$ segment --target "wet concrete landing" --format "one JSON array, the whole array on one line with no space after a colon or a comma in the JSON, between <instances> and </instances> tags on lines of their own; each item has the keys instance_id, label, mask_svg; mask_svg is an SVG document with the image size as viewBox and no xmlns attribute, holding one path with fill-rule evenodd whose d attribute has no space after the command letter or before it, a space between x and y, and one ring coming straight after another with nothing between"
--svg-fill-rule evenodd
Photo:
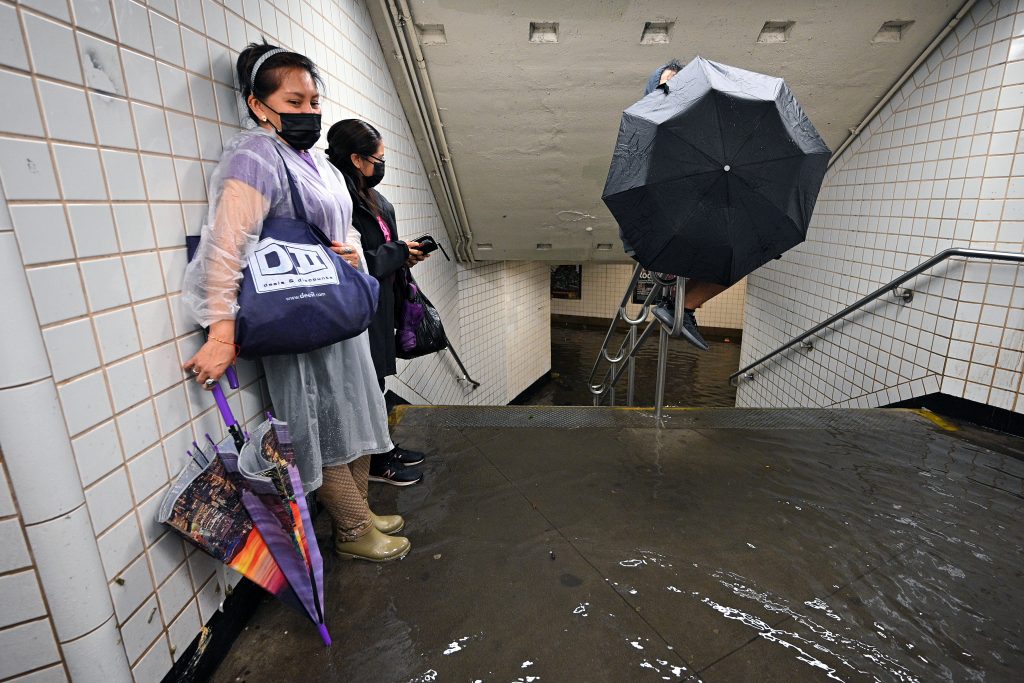
<instances>
[{"instance_id":1,"label":"wet concrete landing","mask_svg":"<svg viewBox=\"0 0 1024 683\"><path fill-rule=\"evenodd\" d=\"M397 442L430 452L424 483L407 489L371 488L374 510L405 514L414 550L400 563L377 565L338 560L327 553L326 599L335 646L324 649L312 625L268 597L219 669L216 681L517 681L851 681L1018 680L1023 666L1024 601L1020 589L1024 566L1024 452L1021 440L966 429L951 433L910 411L673 411L668 429L654 430L642 410L521 408L484 410L408 409L394 431Z\"/></svg>"}]
</instances>

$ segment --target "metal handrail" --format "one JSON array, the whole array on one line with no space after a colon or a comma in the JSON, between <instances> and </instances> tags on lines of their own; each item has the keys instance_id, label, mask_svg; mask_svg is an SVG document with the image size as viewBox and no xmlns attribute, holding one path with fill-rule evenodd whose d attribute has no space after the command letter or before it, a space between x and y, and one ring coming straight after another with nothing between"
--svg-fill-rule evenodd
<instances>
[{"instance_id":1,"label":"metal handrail","mask_svg":"<svg viewBox=\"0 0 1024 683\"><path fill-rule=\"evenodd\" d=\"M455 361L457 365L463 373L463 376L457 377L457 381L465 381L471 385L471 391L480 387L481 383L472 379L469 375L468 371L449 340L449 344L447 350Z\"/></svg>"},{"instance_id":2,"label":"metal handrail","mask_svg":"<svg viewBox=\"0 0 1024 683\"><path fill-rule=\"evenodd\" d=\"M897 289L900 285L938 264L952 257L977 258L1013 262L1024 262L1024 253L1005 252L959 248L950 248L941 252L854 303L846 307L834 315L752 363L729 376L730 384L741 377L748 379L752 378L751 370L759 365L812 336L867 304L890 292L908 302L912 299L912 292L902 292Z\"/></svg>"},{"instance_id":3,"label":"metal handrail","mask_svg":"<svg viewBox=\"0 0 1024 683\"><path fill-rule=\"evenodd\" d=\"M633 406L635 395L635 357L639 350L656 328L659 332L658 364L655 395L655 416L658 426L662 425L667 367L668 341L670 337L680 337L684 319L685 279L677 277L666 277L658 273L652 273L653 287L645 300L638 318L630 318L625 309L638 281L642 268L638 263L617 311L612 320L588 380L588 388L594 397L594 406L598 405L604 395L608 394L610 403L614 405L616 384L628 367L629 377L627 396L627 405ZM671 323L656 314L641 334L637 333L638 326L647 321L650 305L660 297L663 289L674 286L676 290ZM627 334L614 357L609 354L609 342L620 318L630 326ZM599 384L594 384L594 379L603 358L611 364Z\"/></svg>"},{"instance_id":4,"label":"metal handrail","mask_svg":"<svg viewBox=\"0 0 1024 683\"><path fill-rule=\"evenodd\" d=\"M607 381L619 363L631 359L638 349L642 341L633 341L634 335L630 334L625 337L614 358L609 355L609 346L611 338L620 319L630 326L631 331L648 319L650 307L660 293L663 285L656 281L644 303L636 319L630 318L626 311L632 293L639 279L643 267L637 264L626 291L623 296L618 309L611 321L600 350L588 378L588 390L596 397L601 397L613 383ZM606 372L600 384L594 384L594 380L601 362L602 358L611 364L611 368ZM628 352L625 346L632 340ZM617 380L621 373L615 376Z\"/></svg>"}]
</instances>

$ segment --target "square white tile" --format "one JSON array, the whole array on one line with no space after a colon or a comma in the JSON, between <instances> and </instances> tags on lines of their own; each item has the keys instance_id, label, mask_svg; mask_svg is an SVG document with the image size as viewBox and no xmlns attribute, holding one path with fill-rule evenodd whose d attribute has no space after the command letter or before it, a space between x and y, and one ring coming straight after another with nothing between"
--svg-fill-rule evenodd
<instances>
[{"instance_id":1,"label":"square white tile","mask_svg":"<svg viewBox=\"0 0 1024 683\"><path fill-rule=\"evenodd\" d=\"M123 464L124 460L114 421L109 421L73 439L72 445L76 461L83 486L87 487Z\"/></svg>"},{"instance_id":2,"label":"square white tile","mask_svg":"<svg viewBox=\"0 0 1024 683\"><path fill-rule=\"evenodd\" d=\"M170 657L166 639L162 636L140 659L132 668L132 677L135 683L160 683L171 668L173 663Z\"/></svg>"},{"instance_id":3,"label":"square white tile","mask_svg":"<svg viewBox=\"0 0 1024 683\"><path fill-rule=\"evenodd\" d=\"M142 160L146 183L150 199L159 201L172 200L179 200L177 184L174 172L174 166L170 157L142 154Z\"/></svg>"},{"instance_id":4,"label":"square white tile","mask_svg":"<svg viewBox=\"0 0 1024 683\"><path fill-rule=\"evenodd\" d=\"M115 575L114 579L110 584L110 591L118 623L123 623L141 603L154 593L155 589L146 557L143 555Z\"/></svg>"},{"instance_id":5,"label":"square white tile","mask_svg":"<svg viewBox=\"0 0 1024 683\"><path fill-rule=\"evenodd\" d=\"M158 444L143 453L129 462L128 467L133 489L137 500L144 499L168 484L169 478L166 466L162 447Z\"/></svg>"},{"instance_id":6,"label":"square white tile","mask_svg":"<svg viewBox=\"0 0 1024 683\"><path fill-rule=\"evenodd\" d=\"M143 151L169 154L171 150L168 135L168 128L163 109L133 102L132 109L136 124L139 148Z\"/></svg>"},{"instance_id":7,"label":"square white tile","mask_svg":"<svg viewBox=\"0 0 1024 683\"><path fill-rule=\"evenodd\" d=\"M0 675L6 678L59 661L60 656L49 620L42 619L29 622L0 631L0 650L6 654L0 662Z\"/></svg>"},{"instance_id":8,"label":"square white tile","mask_svg":"<svg viewBox=\"0 0 1024 683\"><path fill-rule=\"evenodd\" d=\"M140 167L139 156L134 152L121 151L104 149L102 153L103 162L110 191L111 199L123 201L137 201L146 199L146 194Z\"/></svg>"},{"instance_id":9,"label":"square white tile","mask_svg":"<svg viewBox=\"0 0 1024 683\"><path fill-rule=\"evenodd\" d=\"M0 616L0 630L14 624L46 616L47 610L43 602L35 572L30 570L17 573L0 576L0 600L4 605L4 609Z\"/></svg>"},{"instance_id":10,"label":"square white tile","mask_svg":"<svg viewBox=\"0 0 1024 683\"><path fill-rule=\"evenodd\" d=\"M183 276L187 262L187 257L186 250L184 248L162 251L160 255L163 268L166 288L169 293L177 292L181 290Z\"/></svg>"},{"instance_id":11,"label":"square white tile","mask_svg":"<svg viewBox=\"0 0 1024 683\"><path fill-rule=\"evenodd\" d=\"M108 198L100 162L100 156L96 149L92 148L55 144L53 148L58 168L64 198L70 200L102 200Z\"/></svg>"},{"instance_id":12,"label":"square white tile","mask_svg":"<svg viewBox=\"0 0 1024 683\"><path fill-rule=\"evenodd\" d=\"M122 48L121 52L128 93L132 98L160 106L162 102L156 63L151 57L129 50Z\"/></svg>"},{"instance_id":13,"label":"square white tile","mask_svg":"<svg viewBox=\"0 0 1024 683\"><path fill-rule=\"evenodd\" d=\"M61 200L48 146L42 142L0 137L0 180L2 180L5 196L8 201L17 200Z\"/></svg>"},{"instance_id":14,"label":"square white tile","mask_svg":"<svg viewBox=\"0 0 1024 683\"><path fill-rule=\"evenodd\" d=\"M177 23L157 13L150 11L150 21L156 57L177 66L184 66L180 31Z\"/></svg>"},{"instance_id":15,"label":"square white tile","mask_svg":"<svg viewBox=\"0 0 1024 683\"><path fill-rule=\"evenodd\" d=\"M116 204L113 208L114 216L122 252L132 252L153 249L156 245L149 210L147 204Z\"/></svg>"},{"instance_id":16,"label":"square white tile","mask_svg":"<svg viewBox=\"0 0 1024 683\"><path fill-rule=\"evenodd\" d=\"M26 567L30 567L33 562L29 554L23 531L17 518L0 521L0 541L4 543L5 552L0 558L0 572L7 572Z\"/></svg>"},{"instance_id":17,"label":"square white tile","mask_svg":"<svg viewBox=\"0 0 1024 683\"><path fill-rule=\"evenodd\" d=\"M136 142L128 101L124 99L96 93L92 93L91 101L95 125L98 132L99 142L103 147L117 147L135 150Z\"/></svg>"},{"instance_id":18,"label":"square white tile","mask_svg":"<svg viewBox=\"0 0 1024 683\"><path fill-rule=\"evenodd\" d=\"M95 143L95 136L84 89L40 80L38 84L50 138L90 144Z\"/></svg>"},{"instance_id":19,"label":"square white tile","mask_svg":"<svg viewBox=\"0 0 1024 683\"><path fill-rule=\"evenodd\" d=\"M198 145L193 116L187 116L173 112L167 112L168 126L171 138L172 151L177 157L198 157Z\"/></svg>"},{"instance_id":20,"label":"square white tile","mask_svg":"<svg viewBox=\"0 0 1024 683\"><path fill-rule=\"evenodd\" d=\"M168 636L175 661L184 654L199 632L201 627L198 608L195 602L191 601L172 624L168 628Z\"/></svg>"},{"instance_id":21,"label":"square white tile","mask_svg":"<svg viewBox=\"0 0 1024 683\"><path fill-rule=\"evenodd\" d=\"M66 207L70 218L72 235L74 239L75 249L79 258L110 255L120 253L110 205L104 204L71 204Z\"/></svg>"},{"instance_id":22,"label":"square white tile","mask_svg":"<svg viewBox=\"0 0 1024 683\"><path fill-rule=\"evenodd\" d=\"M55 382L60 382L72 377L98 368L100 364L99 355L89 320L79 320L46 329L43 334Z\"/></svg>"},{"instance_id":23,"label":"square white tile","mask_svg":"<svg viewBox=\"0 0 1024 683\"><path fill-rule=\"evenodd\" d=\"M207 197L206 192L206 180L201 162L184 159L175 159L174 163L179 187L179 195L183 201L198 202L205 202Z\"/></svg>"},{"instance_id":24,"label":"square white tile","mask_svg":"<svg viewBox=\"0 0 1024 683\"><path fill-rule=\"evenodd\" d=\"M174 334L168 303L164 297L154 301L138 304L134 308L143 348L149 348L170 340Z\"/></svg>"},{"instance_id":25,"label":"square white tile","mask_svg":"<svg viewBox=\"0 0 1024 683\"><path fill-rule=\"evenodd\" d=\"M111 474L97 482L86 490L86 499L93 527L98 535L125 515L132 509L133 503L125 469L121 466Z\"/></svg>"},{"instance_id":26,"label":"square white tile","mask_svg":"<svg viewBox=\"0 0 1024 683\"><path fill-rule=\"evenodd\" d=\"M81 70L73 32L70 28L45 18L29 13L23 13L25 30L28 35L28 44L32 59L34 71L39 74L72 83L82 84Z\"/></svg>"},{"instance_id":27,"label":"square white tile","mask_svg":"<svg viewBox=\"0 0 1024 683\"><path fill-rule=\"evenodd\" d=\"M22 257L22 261L26 265L70 259L74 258L74 250L67 224L63 206L58 204L48 205L16 205L9 208Z\"/></svg>"},{"instance_id":28,"label":"square white tile","mask_svg":"<svg viewBox=\"0 0 1024 683\"><path fill-rule=\"evenodd\" d=\"M13 6L5 5L0 5L0 25L7 27L13 27L17 29L4 33L4 39L0 41L0 64L27 71L29 64L26 48L21 33L16 11Z\"/></svg>"},{"instance_id":29,"label":"square white tile","mask_svg":"<svg viewBox=\"0 0 1024 683\"><path fill-rule=\"evenodd\" d=\"M145 6L132 0L114 0L113 4L119 38L122 43L137 50L149 54L153 54L153 44L149 22L148 11Z\"/></svg>"},{"instance_id":30,"label":"square white tile","mask_svg":"<svg viewBox=\"0 0 1024 683\"><path fill-rule=\"evenodd\" d=\"M162 434L168 434L184 425L190 418L188 407L188 402L184 387L178 386L156 396L154 400ZM191 440L190 432L187 440ZM173 452L172 457L177 454ZM172 471L172 475L177 473Z\"/></svg>"},{"instance_id":31,"label":"square white tile","mask_svg":"<svg viewBox=\"0 0 1024 683\"><path fill-rule=\"evenodd\" d=\"M101 560L108 580L112 580L130 564L140 558L143 554L144 548L137 518L134 514L128 514L97 538Z\"/></svg>"},{"instance_id":32,"label":"square white tile","mask_svg":"<svg viewBox=\"0 0 1024 683\"><path fill-rule=\"evenodd\" d=\"M101 371L74 380L59 387L58 390L69 434L76 435L112 416L112 410L105 382Z\"/></svg>"},{"instance_id":33,"label":"square white tile","mask_svg":"<svg viewBox=\"0 0 1024 683\"><path fill-rule=\"evenodd\" d=\"M191 114L191 102L188 90L186 74L184 70L161 62L158 67L160 87L164 104L167 108Z\"/></svg>"},{"instance_id":34,"label":"square white tile","mask_svg":"<svg viewBox=\"0 0 1024 683\"><path fill-rule=\"evenodd\" d=\"M119 415L116 419L121 438L121 442L126 461L130 463L133 457L141 451L155 443L159 438L159 434L152 403L148 401Z\"/></svg>"},{"instance_id":35,"label":"square white tile","mask_svg":"<svg viewBox=\"0 0 1024 683\"><path fill-rule=\"evenodd\" d=\"M156 597L154 596L145 602L128 620L120 629L122 640L130 662L135 662L157 638L163 629L163 623L158 611ZM168 655L167 668L163 669L165 673L171 667Z\"/></svg>"},{"instance_id":36,"label":"square white tile","mask_svg":"<svg viewBox=\"0 0 1024 683\"><path fill-rule=\"evenodd\" d=\"M32 87L32 81L28 76L6 71L0 71L0 89L10 97L10 101L22 103L19 107L13 109L8 117L0 117L0 132L40 137L44 135L39 108L35 103L35 93Z\"/></svg>"},{"instance_id":37,"label":"square white tile","mask_svg":"<svg viewBox=\"0 0 1024 683\"><path fill-rule=\"evenodd\" d=\"M160 392L184 380L185 374L181 367L176 345L171 343L146 351L145 357L154 392Z\"/></svg>"},{"instance_id":38,"label":"square white tile","mask_svg":"<svg viewBox=\"0 0 1024 683\"><path fill-rule=\"evenodd\" d=\"M173 619L194 595L187 564L183 563L158 589L159 600L165 620L169 621Z\"/></svg>"},{"instance_id":39,"label":"square white tile","mask_svg":"<svg viewBox=\"0 0 1024 683\"><path fill-rule=\"evenodd\" d=\"M122 260L119 256L91 261L83 261L80 265L91 310L95 312L101 311L117 306L126 304L130 301Z\"/></svg>"},{"instance_id":40,"label":"square white tile","mask_svg":"<svg viewBox=\"0 0 1024 683\"><path fill-rule=\"evenodd\" d=\"M139 338L134 317L131 309L122 309L110 313L94 316L93 320L100 343L100 350L104 361L109 363L141 350Z\"/></svg>"},{"instance_id":41,"label":"square white tile","mask_svg":"<svg viewBox=\"0 0 1024 683\"><path fill-rule=\"evenodd\" d=\"M163 583L177 567L183 566L185 559L182 542L176 532L165 533L148 551L154 577L158 585Z\"/></svg>"},{"instance_id":42,"label":"square white tile","mask_svg":"<svg viewBox=\"0 0 1024 683\"><path fill-rule=\"evenodd\" d=\"M106 366L106 372L115 412L121 412L147 398L151 394L144 361L141 356L136 356L127 360Z\"/></svg>"},{"instance_id":43,"label":"square white tile","mask_svg":"<svg viewBox=\"0 0 1024 683\"><path fill-rule=\"evenodd\" d=\"M209 78L211 74L210 60L206 40L203 36L184 27L181 31L184 54L185 66L187 70L205 78ZM189 3L190 5L198 7L200 3Z\"/></svg>"},{"instance_id":44,"label":"square white tile","mask_svg":"<svg viewBox=\"0 0 1024 683\"><path fill-rule=\"evenodd\" d=\"M159 258L155 252L127 255L123 257L132 301L140 301L164 294L163 279L160 269Z\"/></svg>"},{"instance_id":45,"label":"square white tile","mask_svg":"<svg viewBox=\"0 0 1024 683\"><path fill-rule=\"evenodd\" d=\"M33 268L26 270L40 324L47 324L86 314L86 308L82 284L77 267L74 263Z\"/></svg>"},{"instance_id":46,"label":"square white tile","mask_svg":"<svg viewBox=\"0 0 1024 683\"><path fill-rule=\"evenodd\" d=\"M94 0L71 0L74 14L74 21L77 26L110 39L116 38L113 18L108 3L98 2Z\"/></svg>"}]
</instances>

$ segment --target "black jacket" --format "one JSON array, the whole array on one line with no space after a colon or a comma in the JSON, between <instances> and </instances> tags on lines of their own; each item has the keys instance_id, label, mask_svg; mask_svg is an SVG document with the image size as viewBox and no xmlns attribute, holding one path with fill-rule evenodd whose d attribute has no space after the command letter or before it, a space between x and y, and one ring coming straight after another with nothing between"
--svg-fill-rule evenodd
<instances>
[{"instance_id":1,"label":"black jacket","mask_svg":"<svg viewBox=\"0 0 1024 683\"><path fill-rule=\"evenodd\" d=\"M372 358L379 381L383 383L383 378L396 373L395 326L397 294L395 274L405 263L410 253L404 241L397 240L397 230L394 206L376 190L370 190L379 208L383 219L390 229L393 241L387 242L375 215L372 210L359 196L352 179L345 175L346 180L353 203L353 227L360 233L363 251L369 273L380 281L380 295L376 314L369 328L369 336Z\"/></svg>"}]
</instances>

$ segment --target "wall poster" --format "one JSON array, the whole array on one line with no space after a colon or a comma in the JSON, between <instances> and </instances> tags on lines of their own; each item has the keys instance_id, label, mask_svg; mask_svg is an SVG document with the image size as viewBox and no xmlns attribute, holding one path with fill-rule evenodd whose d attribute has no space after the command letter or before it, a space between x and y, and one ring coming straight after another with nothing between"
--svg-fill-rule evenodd
<instances>
[{"instance_id":1,"label":"wall poster","mask_svg":"<svg viewBox=\"0 0 1024 683\"><path fill-rule=\"evenodd\" d=\"M551 298L562 299L581 300L582 296L581 286L582 278L582 265L561 265L551 268Z\"/></svg>"}]
</instances>

